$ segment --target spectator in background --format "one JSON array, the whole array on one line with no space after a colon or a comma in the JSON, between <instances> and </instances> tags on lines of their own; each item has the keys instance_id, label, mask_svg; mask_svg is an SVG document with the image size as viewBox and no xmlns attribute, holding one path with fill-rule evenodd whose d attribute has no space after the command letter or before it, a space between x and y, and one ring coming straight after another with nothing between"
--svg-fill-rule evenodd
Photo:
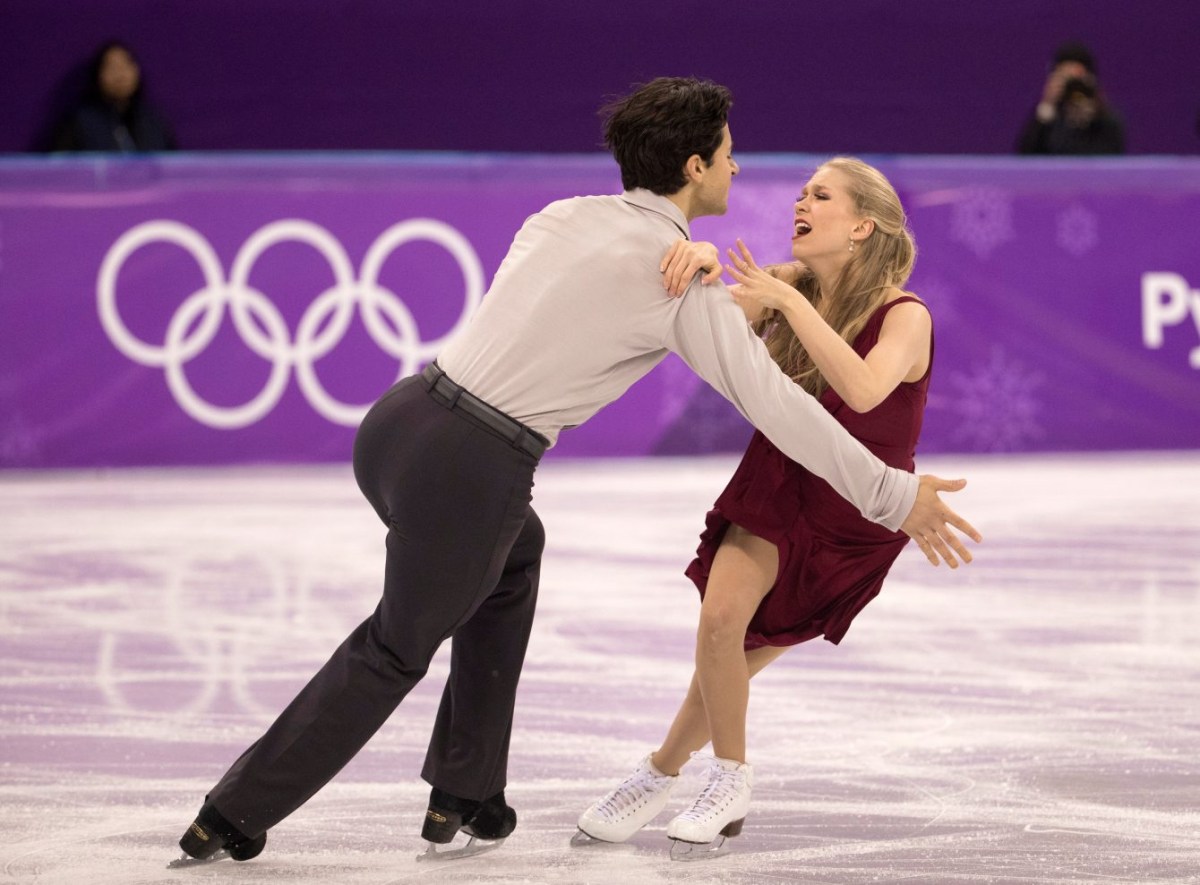
<instances>
[{"instance_id":1,"label":"spectator in background","mask_svg":"<svg viewBox=\"0 0 1200 885\"><path fill-rule=\"evenodd\" d=\"M81 101L67 117L57 132L52 149L58 151L93 151L120 152L172 150L176 148L176 141L170 127L156 109L145 100L140 66L132 51L119 41L109 41L98 50L90 67L88 83Z\"/></svg>"},{"instance_id":2,"label":"spectator in background","mask_svg":"<svg viewBox=\"0 0 1200 885\"><path fill-rule=\"evenodd\" d=\"M1072 42L1061 45L1055 55L1053 65L1044 87L1042 97L1023 129L1018 144L1018 153L1072 155L1123 154L1125 150L1123 124L1118 114L1106 100L1098 86L1093 57L1089 49L1081 43Z\"/></svg>"}]
</instances>

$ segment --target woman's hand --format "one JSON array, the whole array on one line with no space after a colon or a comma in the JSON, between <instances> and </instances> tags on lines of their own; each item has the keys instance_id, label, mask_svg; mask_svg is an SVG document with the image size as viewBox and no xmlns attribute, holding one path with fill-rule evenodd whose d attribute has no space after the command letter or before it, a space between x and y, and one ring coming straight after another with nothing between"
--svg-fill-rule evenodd
<instances>
[{"instance_id":1,"label":"woman's hand","mask_svg":"<svg viewBox=\"0 0 1200 885\"><path fill-rule=\"evenodd\" d=\"M739 285L733 287L734 297L738 304L748 312L750 308L782 310L797 299L802 297L795 288L756 264L752 255L742 240L738 239L736 252L732 247L728 251L732 264L726 268Z\"/></svg>"},{"instance_id":2,"label":"woman's hand","mask_svg":"<svg viewBox=\"0 0 1200 885\"><path fill-rule=\"evenodd\" d=\"M680 239L673 244L664 257L660 265L660 272L663 276L663 285L669 295L673 297L681 296L690 284L697 271L705 271L701 281L707 285L720 279L723 270L718 249L714 244L706 242L696 242Z\"/></svg>"}]
</instances>

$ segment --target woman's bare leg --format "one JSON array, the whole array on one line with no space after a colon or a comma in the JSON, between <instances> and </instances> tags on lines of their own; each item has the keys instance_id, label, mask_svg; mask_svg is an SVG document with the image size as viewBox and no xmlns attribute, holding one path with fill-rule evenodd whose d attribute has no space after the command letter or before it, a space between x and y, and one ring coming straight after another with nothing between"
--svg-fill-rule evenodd
<instances>
[{"instance_id":1,"label":"woman's bare leg","mask_svg":"<svg viewBox=\"0 0 1200 885\"><path fill-rule=\"evenodd\" d=\"M775 545L735 525L730 525L714 559L701 609L696 648L696 674L707 717L714 756L740 762L745 762L745 721L749 690L749 672L743 647L746 629L756 609L775 581L778 569L778 552Z\"/></svg>"},{"instance_id":2,"label":"woman's bare leg","mask_svg":"<svg viewBox=\"0 0 1200 885\"><path fill-rule=\"evenodd\" d=\"M713 739L715 755L745 761L745 723L749 678L781 654L784 649L762 648L744 653L745 630L758 606L775 582L778 569L778 553L775 545L731 523L718 549L708 580L698 628L696 654L697 667L684 700L660 749L652 755L651 761L663 774L676 774L692 753Z\"/></svg>"},{"instance_id":3,"label":"woman's bare leg","mask_svg":"<svg viewBox=\"0 0 1200 885\"><path fill-rule=\"evenodd\" d=\"M578 826L585 838L622 843L662 811L682 765L712 738L715 756L745 762L745 721L749 679L786 649L764 648L744 652L745 631L758 605L774 583L779 561L775 546L733 525L728 530L715 558L702 606L696 653L697 668L688 691L661 748L650 756L651 769L640 763L634 774L580 815ZM682 833L671 836L686 841L706 841L712 837L694 838L696 827L711 826L711 821L688 820L682 824ZM736 799L748 802L748 784L744 783ZM675 828L682 815L670 825Z\"/></svg>"},{"instance_id":4,"label":"woman's bare leg","mask_svg":"<svg viewBox=\"0 0 1200 885\"><path fill-rule=\"evenodd\" d=\"M709 724L697 678L694 674L686 696L660 748L652 756L651 761L658 770L665 774L676 775L689 758L691 753L700 749L710 741ZM761 647L745 653L746 667L751 678L786 651L787 647Z\"/></svg>"}]
</instances>

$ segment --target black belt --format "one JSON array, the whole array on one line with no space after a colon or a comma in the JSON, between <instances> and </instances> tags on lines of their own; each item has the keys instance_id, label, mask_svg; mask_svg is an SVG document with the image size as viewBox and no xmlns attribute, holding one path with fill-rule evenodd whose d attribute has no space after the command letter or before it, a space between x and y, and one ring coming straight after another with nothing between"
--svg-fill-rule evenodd
<instances>
[{"instance_id":1,"label":"black belt","mask_svg":"<svg viewBox=\"0 0 1200 885\"><path fill-rule=\"evenodd\" d=\"M458 410L471 417L507 440L514 447L540 459L548 446L548 440L529 428L475 396L449 378L435 362L428 365L421 374L431 394L437 401L453 410Z\"/></svg>"}]
</instances>

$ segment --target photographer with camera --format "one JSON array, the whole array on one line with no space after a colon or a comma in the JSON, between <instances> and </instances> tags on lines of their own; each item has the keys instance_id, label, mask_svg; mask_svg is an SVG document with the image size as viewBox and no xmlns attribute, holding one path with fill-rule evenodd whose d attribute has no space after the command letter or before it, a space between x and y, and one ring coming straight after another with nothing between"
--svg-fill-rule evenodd
<instances>
[{"instance_id":1,"label":"photographer with camera","mask_svg":"<svg viewBox=\"0 0 1200 885\"><path fill-rule=\"evenodd\" d=\"M1044 87L1042 97L1023 129L1018 142L1018 152L1022 154L1056 154L1063 155L1124 154L1124 125L1117 113L1107 102L1098 88L1092 53L1081 43L1066 43L1058 49Z\"/></svg>"}]
</instances>

